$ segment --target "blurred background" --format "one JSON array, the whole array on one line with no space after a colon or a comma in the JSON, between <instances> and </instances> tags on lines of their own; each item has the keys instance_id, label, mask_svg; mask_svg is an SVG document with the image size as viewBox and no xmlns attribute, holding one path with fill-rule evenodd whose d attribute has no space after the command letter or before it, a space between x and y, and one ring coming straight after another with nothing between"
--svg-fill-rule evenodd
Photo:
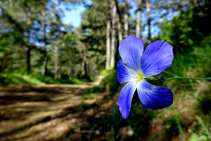
<instances>
[{"instance_id":1,"label":"blurred background","mask_svg":"<svg viewBox=\"0 0 211 141\"><path fill-rule=\"evenodd\" d=\"M132 108L129 117L125 121L121 116L117 103L120 90L124 85L118 84L116 70L117 62L120 58L118 51L118 45L125 37L130 36L140 37L145 42L145 47L152 42L158 40L165 41L173 45L174 55L174 60L171 66L167 70L180 76L189 77L211 77L211 0L206 0L38 0L0 0L0 141L12 140L27 141L40 141L44 140L67 141L77 140L116 141L130 140L151 141L211 141L211 82L206 80L181 80L162 81L163 77L173 77L164 73L156 76L157 80L150 81L150 83L170 88L174 95L174 102L170 107L159 110L151 110L144 107L140 102L136 92L133 99Z\"/></svg>"}]
</instances>

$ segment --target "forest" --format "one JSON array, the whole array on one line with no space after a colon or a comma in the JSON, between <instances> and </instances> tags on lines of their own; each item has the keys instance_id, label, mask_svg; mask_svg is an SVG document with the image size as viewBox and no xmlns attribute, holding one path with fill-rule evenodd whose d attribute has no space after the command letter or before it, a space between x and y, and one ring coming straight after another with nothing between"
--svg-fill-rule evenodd
<instances>
[{"instance_id":1,"label":"forest","mask_svg":"<svg viewBox=\"0 0 211 141\"><path fill-rule=\"evenodd\" d=\"M127 141L131 140L138 141L211 141L211 21L211 0L206 0L0 0L0 128L0 141L72 141L76 140L101 141ZM138 89L134 94L128 119L123 118L118 102L121 90L128 84L119 82L118 62L122 57L123 63L127 64L121 55L120 48L122 42L126 40L129 35L143 40L145 50L152 43L156 41L165 41L173 47L173 61L170 67L155 76L145 80L154 85L169 88L173 94L173 102L170 106L157 110L152 110L139 101ZM64 19L76 20L76 17L67 14L77 10L81 7L85 9L79 17L81 22L79 26L64 22Z\"/></svg>"}]
</instances>

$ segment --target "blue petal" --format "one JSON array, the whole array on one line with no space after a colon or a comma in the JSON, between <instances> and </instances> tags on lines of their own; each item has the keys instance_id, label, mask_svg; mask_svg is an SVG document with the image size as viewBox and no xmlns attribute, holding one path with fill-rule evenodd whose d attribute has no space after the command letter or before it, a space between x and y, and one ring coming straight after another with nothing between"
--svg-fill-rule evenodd
<instances>
[{"instance_id":1,"label":"blue petal","mask_svg":"<svg viewBox=\"0 0 211 141\"><path fill-rule=\"evenodd\" d=\"M122 89L120 92L119 98L118 99L118 103L121 114L124 119L125 119L129 116L132 100L132 98L136 89L136 86L134 82L133 81L129 81Z\"/></svg>"},{"instance_id":2,"label":"blue petal","mask_svg":"<svg viewBox=\"0 0 211 141\"><path fill-rule=\"evenodd\" d=\"M143 52L144 46L144 45L143 41L139 38L133 36L129 36L127 37L120 43L119 48L119 53L122 59L127 66L132 69L136 71L140 71L140 60Z\"/></svg>"},{"instance_id":3,"label":"blue petal","mask_svg":"<svg viewBox=\"0 0 211 141\"><path fill-rule=\"evenodd\" d=\"M135 77L135 72L131 69L124 65L121 59L120 59L117 65L117 72L118 82L121 84L129 81L130 79L131 81L131 78Z\"/></svg>"},{"instance_id":4,"label":"blue petal","mask_svg":"<svg viewBox=\"0 0 211 141\"><path fill-rule=\"evenodd\" d=\"M173 102L173 94L170 89L164 87L156 86L150 84L145 80L143 80L137 84L137 89L140 100L145 107L155 110L161 109L170 106Z\"/></svg>"},{"instance_id":5,"label":"blue petal","mask_svg":"<svg viewBox=\"0 0 211 141\"><path fill-rule=\"evenodd\" d=\"M143 54L141 61L141 69L145 78L148 77L155 75L156 75L162 72L168 67L172 64L173 58L173 48L169 43L161 41L155 41L148 46Z\"/></svg>"}]
</instances>

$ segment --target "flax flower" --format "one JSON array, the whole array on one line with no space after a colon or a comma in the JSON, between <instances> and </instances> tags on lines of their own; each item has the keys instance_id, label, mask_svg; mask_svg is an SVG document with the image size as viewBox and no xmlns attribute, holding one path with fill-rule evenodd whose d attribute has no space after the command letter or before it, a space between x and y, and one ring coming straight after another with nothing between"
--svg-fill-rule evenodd
<instances>
[{"instance_id":1,"label":"flax flower","mask_svg":"<svg viewBox=\"0 0 211 141\"><path fill-rule=\"evenodd\" d=\"M173 58L173 48L169 43L161 41L156 41L147 46L143 54L144 46L143 41L139 38L133 36L129 36L120 43L119 47L119 51L121 58L118 62L117 67L117 74L118 80L120 84L126 83L120 92L119 96L118 101L119 108L122 116L125 120L129 115L131 107L132 98L136 90L137 90L139 98L142 104L146 107L155 110L161 109L167 107L171 105L173 101L173 95L170 89L163 87L153 85L147 82L146 78L156 75L162 72L172 64Z\"/></svg>"}]
</instances>

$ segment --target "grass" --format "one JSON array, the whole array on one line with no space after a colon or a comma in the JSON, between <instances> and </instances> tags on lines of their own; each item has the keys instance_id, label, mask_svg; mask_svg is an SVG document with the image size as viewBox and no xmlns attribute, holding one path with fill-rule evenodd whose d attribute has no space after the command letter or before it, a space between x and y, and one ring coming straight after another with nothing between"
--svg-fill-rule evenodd
<instances>
[{"instance_id":1,"label":"grass","mask_svg":"<svg viewBox=\"0 0 211 141\"><path fill-rule=\"evenodd\" d=\"M90 99L94 99L98 97L99 95L99 93L92 93L90 94L84 94L82 97L83 100Z\"/></svg>"},{"instance_id":2,"label":"grass","mask_svg":"<svg viewBox=\"0 0 211 141\"><path fill-rule=\"evenodd\" d=\"M87 81L84 79L70 78L72 79L55 79L51 77L47 76L30 75L26 74L16 73L0 73L0 86L17 85L34 85L51 84L81 84Z\"/></svg>"},{"instance_id":3,"label":"grass","mask_svg":"<svg viewBox=\"0 0 211 141\"><path fill-rule=\"evenodd\" d=\"M70 79L55 79L49 76L43 76L37 75L33 75L33 77L39 80L40 80L46 84L81 84L87 81L86 79L78 79L73 77Z\"/></svg>"},{"instance_id":4,"label":"grass","mask_svg":"<svg viewBox=\"0 0 211 141\"><path fill-rule=\"evenodd\" d=\"M33 77L29 75L24 74L24 75L17 73L0 73L0 86L15 85L25 84L32 85L40 85L45 84L44 82L40 81L40 80Z\"/></svg>"}]
</instances>

